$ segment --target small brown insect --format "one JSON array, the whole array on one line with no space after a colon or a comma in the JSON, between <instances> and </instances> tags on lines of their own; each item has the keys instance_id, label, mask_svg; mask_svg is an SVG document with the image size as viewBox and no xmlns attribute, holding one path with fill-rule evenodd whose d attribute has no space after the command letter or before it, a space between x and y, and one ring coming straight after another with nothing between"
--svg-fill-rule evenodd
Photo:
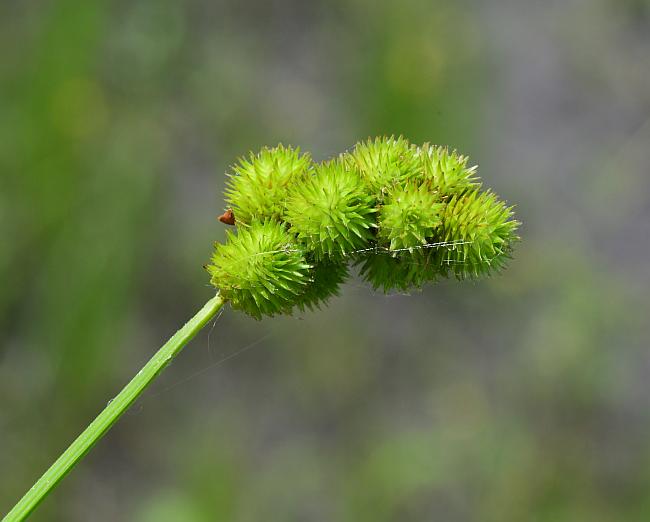
<instances>
[{"instance_id":1,"label":"small brown insect","mask_svg":"<svg viewBox=\"0 0 650 522\"><path fill-rule=\"evenodd\" d=\"M234 213L232 209L227 209L222 215L218 217L218 220L223 223L229 225L235 225L235 217Z\"/></svg>"}]
</instances>

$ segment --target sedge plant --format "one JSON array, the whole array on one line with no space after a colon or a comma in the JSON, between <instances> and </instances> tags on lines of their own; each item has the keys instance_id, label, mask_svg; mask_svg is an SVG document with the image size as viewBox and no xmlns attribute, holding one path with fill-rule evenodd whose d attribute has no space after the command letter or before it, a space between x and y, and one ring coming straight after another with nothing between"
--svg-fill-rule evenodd
<instances>
[{"instance_id":1,"label":"sedge plant","mask_svg":"<svg viewBox=\"0 0 650 522\"><path fill-rule=\"evenodd\" d=\"M402 137L383 137L358 143L352 150L319 164L296 148L279 145L241 159L231 170L225 195L228 210L218 219L230 226L225 243L216 243L210 262L205 267L217 292L149 361L43 475L4 518L11 522L25 519L71 469L110 428L197 332L207 324L226 304L257 319L320 307L336 294L348 276L350 266L356 266L361 277L375 289L385 292L413 290L445 278L479 278L501 270L510 258L519 223L513 218L513 208L484 188L468 158L444 147L427 144L418 147Z\"/></svg>"}]
</instances>

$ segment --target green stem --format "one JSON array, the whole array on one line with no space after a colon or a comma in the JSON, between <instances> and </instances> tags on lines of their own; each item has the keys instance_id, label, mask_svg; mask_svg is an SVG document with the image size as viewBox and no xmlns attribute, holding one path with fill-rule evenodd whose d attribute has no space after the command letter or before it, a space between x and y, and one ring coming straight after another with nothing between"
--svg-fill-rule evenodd
<instances>
[{"instance_id":1,"label":"green stem","mask_svg":"<svg viewBox=\"0 0 650 522\"><path fill-rule=\"evenodd\" d=\"M170 338L136 375L77 438L44 474L5 517L2 522L23 521L75 465L112 426L166 366L224 305L224 300L218 294L205 304L201 310Z\"/></svg>"}]
</instances>

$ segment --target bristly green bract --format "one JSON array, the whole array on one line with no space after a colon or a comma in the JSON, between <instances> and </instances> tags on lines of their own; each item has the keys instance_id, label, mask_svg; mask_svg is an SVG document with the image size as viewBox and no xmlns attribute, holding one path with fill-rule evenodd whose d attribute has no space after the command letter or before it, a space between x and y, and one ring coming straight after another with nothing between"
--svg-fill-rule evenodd
<instances>
[{"instance_id":1,"label":"bristly green bract","mask_svg":"<svg viewBox=\"0 0 650 522\"><path fill-rule=\"evenodd\" d=\"M309 156L289 147L267 148L234 166L225 198L234 211L237 234L229 233L225 244L217 244L208 270L213 284L234 307L254 317L317 308L338 292L339 286L347 277L349 260L360 266L360 275L376 289L386 292L412 290L447 277L462 279L488 275L503 268L510 257L519 224L514 218L513 209L488 190L483 191L474 166L468 168L468 158L446 148L427 144L417 147L402 137L383 137L359 143L350 152L320 164L314 164Z\"/></svg>"},{"instance_id":2,"label":"bristly green bract","mask_svg":"<svg viewBox=\"0 0 650 522\"><path fill-rule=\"evenodd\" d=\"M300 154L300 150L279 145L274 148L264 148L257 155L251 154L249 159L241 158L233 168L234 173L230 175L226 191L226 200L229 206L234 210L237 221L248 224L255 220L262 221L266 219L281 220L286 207L285 201L288 188L301 177L308 173L312 167L312 162L309 154Z\"/></svg>"},{"instance_id":3,"label":"bristly green bract","mask_svg":"<svg viewBox=\"0 0 650 522\"><path fill-rule=\"evenodd\" d=\"M313 255L316 260L334 260L339 259L351 253L368 247L373 239L376 218L375 199L366 189L357 172L349 169L341 160L333 160L316 166L314 175L304 177L289 189L285 219L290 225L290 230L297 238Z\"/></svg>"}]
</instances>

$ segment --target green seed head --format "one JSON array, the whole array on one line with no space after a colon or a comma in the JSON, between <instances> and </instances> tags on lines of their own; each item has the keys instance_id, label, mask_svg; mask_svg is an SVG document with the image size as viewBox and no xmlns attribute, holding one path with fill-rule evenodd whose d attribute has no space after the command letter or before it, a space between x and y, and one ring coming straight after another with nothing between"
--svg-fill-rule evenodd
<instances>
[{"instance_id":1,"label":"green seed head","mask_svg":"<svg viewBox=\"0 0 650 522\"><path fill-rule=\"evenodd\" d=\"M408 184L404 187L396 187L389 192L379 214L379 226L378 237L382 245L387 247L391 250L413 249L426 244L435 234L442 221L440 216L444 205L438 201L438 195L425 185Z\"/></svg>"},{"instance_id":2,"label":"green seed head","mask_svg":"<svg viewBox=\"0 0 650 522\"><path fill-rule=\"evenodd\" d=\"M476 167L467 167L468 158L459 154L455 151L451 151L446 147L430 145L426 143L419 150L418 156L421 164L420 179L430 183L433 190L438 191L442 197L461 193L480 186L480 182L476 176Z\"/></svg>"},{"instance_id":3,"label":"green seed head","mask_svg":"<svg viewBox=\"0 0 650 522\"><path fill-rule=\"evenodd\" d=\"M421 249L410 252L391 253L386 251L381 251L361 255L356 263L360 266L360 275L376 290L382 290L385 294L394 291L400 291L404 292L414 289L420 289L425 283L432 282L440 277L437 261L428 249Z\"/></svg>"},{"instance_id":4,"label":"green seed head","mask_svg":"<svg viewBox=\"0 0 650 522\"><path fill-rule=\"evenodd\" d=\"M251 154L249 160L242 158L233 168L234 173L230 175L226 191L226 201L234 210L237 221L248 225L254 220L262 221L268 219L281 220L283 215L288 187L309 172L313 166L309 154L300 154L300 150L279 145L274 148L264 148L256 155Z\"/></svg>"},{"instance_id":5,"label":"green seed head","mask_svg":"<svg viewBox=\"0 0 650 522\"><path fill-rule=\"evenodd\" d=\"M481 192L476 190L463 195L454 196L446 206L442 217L443 223L440 236L441 240L451 244L439 250L439 258L442 267L459 279L480 277L502 269L510 257L512 244L518 240L516 233L519 223L513 219L513 208L498 200L495 194L489 191Z\"/></svg>"},{"instance_id":6,"label":"green seed head","mask_svg":"<svg viewBox=\"0 0 650 522\"><path fill-rule=\"evenodd\" d=\"M421 168L417 152L417 148L402 137L395 138L391 136L378 138L357 144L351 153L344 155L346 162L358 171L365 182L378 198L382 197L388 189L418 176Z\"/></svg>"},{"instance_id":7,"label":"green seed head","mask_svg":"<svg viewBox=\"0 0 650 522\"><path fill-rule=\"evenodd\" d=\"M211 276L211 283L220 290L221 295L232 303L233 308L241 310L256 318L281 313L289 313L305 290L310 280L310 265L306 262L303 252L294 242L293 236L287 232L283 224L270 221L253 223L248 227L239 227L236 235L229 232L226 244L216 244L212 260L207 269Z\"/></svg>"},{"instance_id":8,"label":"green seed head","mask_svg":"<svg viewBox=\"0 0 650 522\"><path fill-rule=\"evenodd\" d=\"M311 309L309 310L317 309L327 302L329 298L338 295L340 285L345 281L348 276L348 269L345 263L339 262L323 261L325 262L316 263L310 273L310 280L304 291L300 296L296 304L300 310Z\"/></svg>"},{"instance_id":9,"label":"green seed head","mask_svg":"<svg viewBox=\"0 0 650 522\"><path fill-rule=\"evenodd\" d=\"M360 275L376 289L384 291L409 291L446 277L475 278L503 268L510 257L519 223L513 219L513 210L488 190L483 192L475 167L468 167L468 159L446 148L426 144L416 147L403 138L385 137L357 144L351 152L315 166L308 155L301 155L298 150L281 146L272 149L266 148L235 166L229 182L226 197L236 216L226 213L220 220L236 226L237 234L229 234L225 244L217 244L209 269L212 283L233 306L255 317L291 312L295 306L301 310L317 308L338 292L339 286L347 278L349 260L360 266Z\"/></svg>"},{"instance_id":10,"label":"green seed head","mask_svg":"<svg viewBox=\"0 0 650 522\"><path fill-rule=\"evenodd\" d=\"M374 197L367 192L364 185L355 171L349 169L342 161L334 160L315 167L315 175L305 176L290 189L287 201L286 220L290 225L290 231L296 235L297 239L317 260L342 258L350 253L367 247L373 239L373 231L376 226Z\"/></svg>"}]
</instances>

